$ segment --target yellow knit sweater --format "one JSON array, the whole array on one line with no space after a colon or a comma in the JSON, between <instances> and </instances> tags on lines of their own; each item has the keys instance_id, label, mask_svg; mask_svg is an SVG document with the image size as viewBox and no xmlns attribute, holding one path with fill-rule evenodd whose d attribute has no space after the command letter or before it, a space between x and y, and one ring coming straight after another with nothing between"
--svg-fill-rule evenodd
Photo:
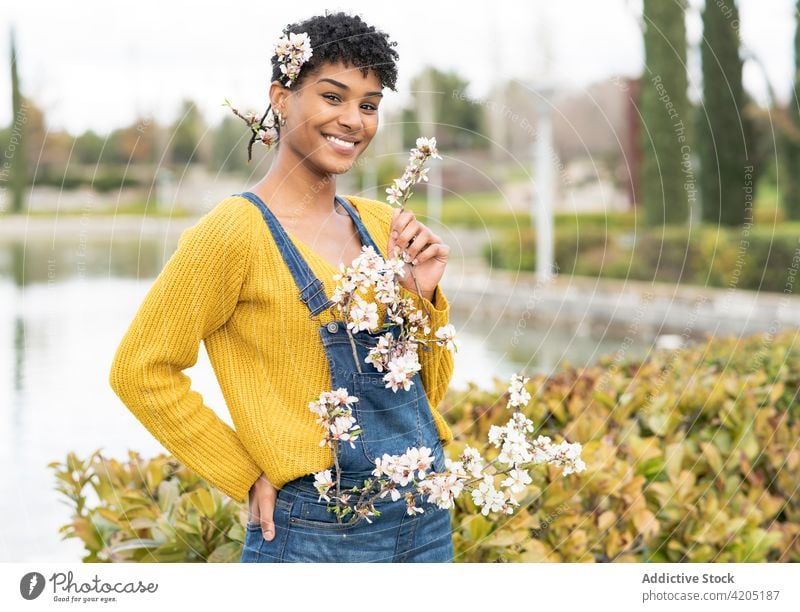
<instances>
[{"instance_id":1,"label":"yellow knit sweater","mask_svg":"<svg viewBox=\"0 0 800 612\"><path fill-rule=\"evenodd\" d=\"M240 502L247 500L249 489L263 471L278 489L292 479L334 466L332 448L318 445L325 433L307 403L332 386L329 367L319 335L319 326L335 318L329 310L322 311L315 322L299 297L297 287L257 206L239 196L227 197L181 234L175 251L151 287L115 353L109 379L110 385L126 406L173 456L227 495ZM446 347L435 346L429 351L420 350L421 378L442 443L446 446L454 437L437 408L452 378L453 356ZM206 404L183 370L196 364L201 339L204 343L236 430L230 427ZM393 208L383 202L346 195L385 258ZM331 297L335 286L332 276L339 270L300 241L290 238ZM430 311L432 332L449 322L449 304L440 286L436 288L432 303L412 291L401 291ZM386 306L378 303L378 320L383 321Z\"/></svg>"}]
</instances>

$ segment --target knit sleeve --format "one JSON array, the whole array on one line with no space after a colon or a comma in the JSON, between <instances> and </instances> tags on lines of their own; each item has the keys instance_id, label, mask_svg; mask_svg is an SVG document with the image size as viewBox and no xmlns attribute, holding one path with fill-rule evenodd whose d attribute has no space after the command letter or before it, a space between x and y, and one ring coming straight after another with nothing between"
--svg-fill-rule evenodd
<instances>
[{"instance_id":1,"label":"knit sleeve","mask_svg":"<svg viewBox=\"0 0 800 612\"><path fill-rule=\"evenodd\" d=\"M177 248L149 290L116 351L109 376L110 385L126 406L145 427L174 457L231 498L241 502L247 501L249 489L263 471L248 453L234 430L217 416L205 403L200 393L191 389L191 379L181 371L196 364L201 340L222 326L234 311L250 258L253 240L252 223L242 202L227 198L180 235Z\"/></svg>"},{"instance_id":2,"label":"knit sleeve","mask_svg":"<svg viewBox=\"0 0 800 612\"><path fill-rule=\"evenodd\" d=\"M438 411L437 407L444 397L451 381L454 369L454 360L453 355L447 347L431 343L427 348L420 348L419 359L421 366L420 374L429 404L433 408L432 412L434 419L439 425L439 430L446 432L442 440L445 445L453 440L453 433ZM425 312L424 303L430 315L431 338L439 328L449 323L450 305L440 284L437 284L431 301L415 293L404 288L401 292L402 296L412 298L419 309Z\"/></svg>"}]
</instances>

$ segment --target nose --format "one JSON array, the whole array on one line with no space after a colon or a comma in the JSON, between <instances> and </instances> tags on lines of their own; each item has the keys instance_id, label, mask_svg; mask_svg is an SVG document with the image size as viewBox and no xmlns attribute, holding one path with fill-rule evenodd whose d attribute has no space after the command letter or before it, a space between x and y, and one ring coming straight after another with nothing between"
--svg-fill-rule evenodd
<instances>
[{"instance_id":1,"label":"nose","mask_svg":"<svg viewBox=\"0 0 800 612\"><path fill-rule=\"evenodd\" d=\"M338 119L340 125L349 132L358 131L363 127L363 121L359 107L359 100L355 100L349 103L343 104L339 107L342 109Z\"/></svg>"}]
</instances>

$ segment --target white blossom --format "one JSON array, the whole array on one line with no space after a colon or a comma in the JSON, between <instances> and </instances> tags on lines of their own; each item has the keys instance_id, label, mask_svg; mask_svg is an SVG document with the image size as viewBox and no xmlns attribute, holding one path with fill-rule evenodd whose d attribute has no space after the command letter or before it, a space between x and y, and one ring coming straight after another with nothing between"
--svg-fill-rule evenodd
<instances>
[{"instance_id":1,"label":"white blossom","mask_svg":"<svg viewBox=\"0 0 800 612\"><path fill-rule=\"evenodd\" d=\"M320 494L318 501L325 499L326 501L330 501L330 499L327 495L327 493L333 485L331 470L327 469L314 474L315 478L314 485L317 490Z\"/></svg>"},{"instance_id":2,"label":"white blossom","mask_svg":"<svg viewBox=\"0 0 800 612\"><path fill-rule=\"evenodd\" d=\"M413 375L421 369L418 357L415 352L407 352L394 358L388 363L388 372L384 375L383 380L386 381L386 388L390 388L395 392L401 388L407 391L411 387Z\"/></svg>"},{"instance_id":3,"label":"white blossom","mask_svg":"<svg viewBox=\"0 0 800 612\"><path fill-rule=\"evenodd\" d=\"M445 347L453 352L457 352L457 344L455 340L455 329L452 324L448 324L436 330L435 336L444 341L445 341Z\"/></svg>"},{"instance_id":4,"label":"white blossom","mask_svg":"<svg viewBox=\"0 0 800 612\"><path fill-rule=\"evenodd\" d=\"M351 319L348 323L348 328L355 331L368 330L374 329L378 325L377 306L375 303L368 303L357 295L355 296L356 305L350 311L350 315Z\"/></svg>"},{"instance_id":5,"label":"white blossom","mask_svg":"<svg viewBox=\"0 0 800 612\"><path fill-rule=\"evenodd\" d=\"M527 405L531 398L530 394L523 386L528 382L529 378L514 374L511 378L509 388L509 395L510 395L507 407L521 407Z\"/></svg>"},{"instance_id":6,"label":"white blossom","mask_svg":"<svg viewBox=\"0 0 800 612\"><path fill-rule=\"evenodd\" d=\"M500 482L502 486L510 488L512 492L518 493L524 490L525 486L531 483L532 479L527 470L521 469L512 469L508 474L507 478Z\"/></svg>"}]
</instances>

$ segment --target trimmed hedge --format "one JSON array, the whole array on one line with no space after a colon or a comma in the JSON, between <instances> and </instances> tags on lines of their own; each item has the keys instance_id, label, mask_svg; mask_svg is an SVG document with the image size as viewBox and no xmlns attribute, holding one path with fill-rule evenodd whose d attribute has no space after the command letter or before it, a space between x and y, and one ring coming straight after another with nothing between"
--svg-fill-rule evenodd
<instances>
[{"instance_id":1,"label":"trimmed hedge","mask_svg":"<svg viewBox=\"0 0 800 612\"><path fill-rule=\"evenodd\" d=\"M686 228L669 226L622 232L612 232L592 224L580 225L556 226L555 245L555 260L562 274L675 283L781 292L793 292L794 279L800 268L800 232L794 225L786 224L778 230L755 228L748 230L701 226L690 231ZM527 228L520 231L499 232L496 239L484 245L483 255L488 264L498 268L533 271L536 265L536 240L533 230Z\"/></svg>"},{"instance_id":2,"label":"trimmed hedge","mask_svg":"<svg viewBox=\"0 0 800 612\"><path fill-rule=\"evenodd\" d=\"M480 515L469 498L459 498L454 519L454 536L458 561L484 562L555 561L580 562L719 562L800 561L800 493L798 487L800 420L800 350L797 345L798 329L771 336L718 339L676 351L654 353L646 361L624 361L605 356L597 365L579 370L568 368L548 377L538 374L526 385L533 398L525 411L544 435L581 442L587 470L564 478L556 467L532 471L533 481L518 513L497 519ZM486 439L490 426L507 422L506 397L472 388L461 397L450 393L441 408L457 434L447 453L454 458L466 442L474 446ZM498 392L506 382L496 381Z\"/></svg>"}]
</instances>

